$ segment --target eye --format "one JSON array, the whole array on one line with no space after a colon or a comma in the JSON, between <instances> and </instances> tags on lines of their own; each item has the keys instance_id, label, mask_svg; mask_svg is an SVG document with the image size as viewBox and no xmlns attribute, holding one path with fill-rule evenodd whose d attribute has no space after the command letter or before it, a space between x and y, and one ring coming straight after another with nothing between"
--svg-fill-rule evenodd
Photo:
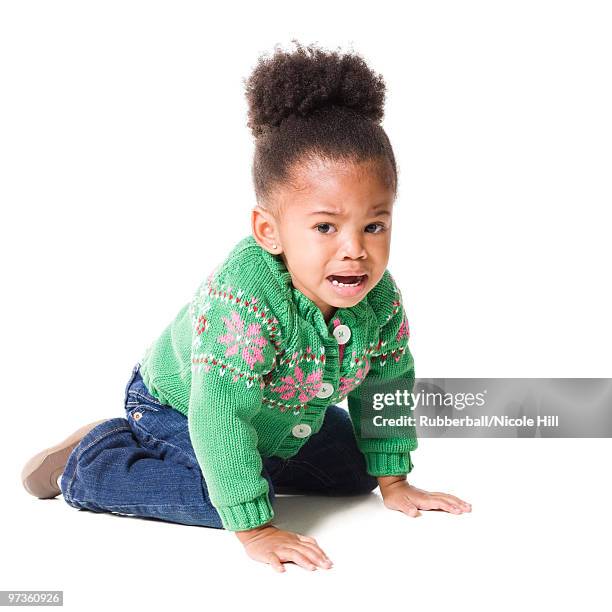
<instances>
[{"instance_id":1,"label":"eye","mask_svg":"<svg viewBox=\"0 0 612 612\"><path fill-rule=\"evenodd\" d=\"M334 227L331 224L327 223L321 223L316 226L316 229L321 233L325 235L331 233L328 231L321 231L320 228L326 228L326 229Z\"/></svg>"},{"instance_id":2,"label":"eye","mask_svg":"<svg viewBox=\"0 0 612 612\"><path fill-rule=\"evenodd\" d=\"M373 231L369 232L369 233L373 233L375 234L380 233L386 230L385 226L383 224L377 223L373 223L366 226L366 230L367 232L367 228L374 227L374 228L378 227L380 229Z\"/></svg>"}]
</instances>

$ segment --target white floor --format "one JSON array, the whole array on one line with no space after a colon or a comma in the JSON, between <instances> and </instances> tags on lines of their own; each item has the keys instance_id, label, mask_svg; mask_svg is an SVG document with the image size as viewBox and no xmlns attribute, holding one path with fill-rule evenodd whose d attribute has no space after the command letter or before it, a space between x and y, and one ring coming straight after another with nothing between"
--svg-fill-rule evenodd
<instances>
[{"instance_id":1,"label":"white floor","mask_svg":"<svg viewBox=\"0 0 612 612\"><path fill-rule=\"evenodd\" d=\"M207 610L207 606L267 610L272 606L295 610L324 610L343 604L375 609L471 610L493 607L498 610L534 609L537 605L558 610L575 609L589 600L588 610L609 610L608 590L610 534L609 440L498 439L494 440L421 440L411 481L422 488L451 492L473 503L473 513L459 516L427 511L415 519L385 509L377 492L358 498L279 497L276 525L315 537L336 565L332 569L309 572L289 563L283 575L250 560L232 533L137 518L92 513L71 508L61 498L37 501L20 488L20 457L3 466L2 561L0 589L63 590L66 610L131 609L166 610Z\"/></svg>"}]
</instances>

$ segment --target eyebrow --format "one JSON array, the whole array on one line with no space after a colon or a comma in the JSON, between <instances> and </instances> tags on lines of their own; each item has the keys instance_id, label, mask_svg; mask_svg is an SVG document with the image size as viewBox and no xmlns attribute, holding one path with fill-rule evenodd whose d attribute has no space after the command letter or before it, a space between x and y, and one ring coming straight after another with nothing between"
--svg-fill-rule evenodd
<instances>
[{"instance_id":1,"label":"eyebrow","mask_svg":"<svg viewBox=\"0 0 612 612\"><path fill-rule=\"evenodd\" d=\"M312 216L317 215L341 216L341 212L331 210L319 210L308 213ZM379 207L377 208L369 210L371 214L378 215L378 214L383 215L390 216L390 212L383 207Z\"/></svg>"}]
</instances>

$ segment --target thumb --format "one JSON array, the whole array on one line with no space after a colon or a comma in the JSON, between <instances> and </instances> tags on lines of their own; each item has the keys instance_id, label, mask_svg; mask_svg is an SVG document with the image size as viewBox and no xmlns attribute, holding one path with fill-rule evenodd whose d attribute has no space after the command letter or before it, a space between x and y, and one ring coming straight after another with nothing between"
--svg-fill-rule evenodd
<instances>
[{"instance_id":1,"label":"thumb","mask_svg":"<svg viewBox=\"0 0 612 612\"><path fill-rule=\"evenodd\" d=\"M268 555L268 562L273 568L274 569L279 572L284 572L285 568L283 564L275 553L271 552Z\"/></svg>"},{"instance_id":2,"label":"thumb","mask_svg":"<svg viewBox=\"0 0 612 612\"><path fill-rule=\"evenodd\" d=\"M416 517L420 514L418 509L416 505L408 499L404 499L401 504L401 511L408 515L412 517Z\"/></svg>"}]
</instances>

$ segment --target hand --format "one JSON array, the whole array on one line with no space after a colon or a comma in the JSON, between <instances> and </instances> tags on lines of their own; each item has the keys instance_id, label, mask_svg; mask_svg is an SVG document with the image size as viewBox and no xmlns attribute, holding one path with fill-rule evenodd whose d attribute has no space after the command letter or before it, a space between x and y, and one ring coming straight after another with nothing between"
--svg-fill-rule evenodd
<instances>
[{"instance_id":1,"label":"hand","mask_svg":"<svg viewBox=\"0 0 612 612\"><path fill-rule=\"evenodd\" d=\"M412 517L420 516L419 509L426 510L443 510L455 514L472 511L472 505L452 495L439 492L429 492L410 485L403 479L385 485L381 485L380 488L384 503L387 508L400 511Z\"/></svg>"},{"instance_id":2,"label":"hand","mask_svg":"<svg viewBox=\"0 0 612 612\"><path fill-rule=\"evenodd\" d=\"M318 567L328 569L332 568L332 563L318 545L314 538L279 529L271 525L266 525L252 530L236 532L237 536L243 544L248 555L254 560L270 564L276 571L285 572L284 562L292 562L309 570L314 570Z\"/></svg>"}]
</instances>

